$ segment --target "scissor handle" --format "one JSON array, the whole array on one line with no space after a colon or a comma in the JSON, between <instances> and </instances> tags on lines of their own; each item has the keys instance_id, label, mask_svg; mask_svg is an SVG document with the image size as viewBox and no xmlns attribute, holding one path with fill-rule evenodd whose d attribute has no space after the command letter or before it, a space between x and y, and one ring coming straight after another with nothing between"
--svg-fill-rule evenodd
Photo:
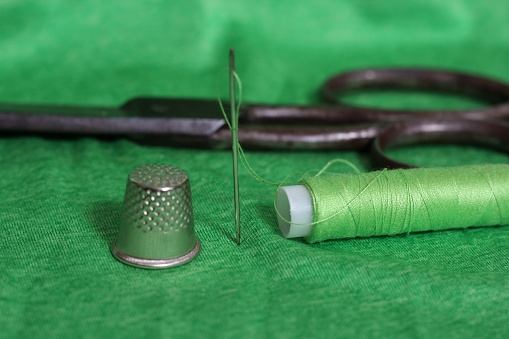
<instances>
[{"instance_id":1,"label":"scissor handle","mask_svg":"<svg viewBox=\"0 0 509 339\"><path fill-rule=\"evenodd\" d=\"M323 96L328 105L316 106L285 106L249 105L245 107L244 120L252 122L276 122L316 124L325 124L376 122L391 122L426 118L433 119L440 119L456 117L480 119L509 117L509 85L486 77L458 72L432 69L388 68L386 69L367 69L348 72L333 76L324 83L321 90ZM371 90L372 89L400 89L455 93L474 97L485 102L491 106L469 110L425 110L403 109L385 109L374 107L367 107L348 104L341 100L343 94L353 91Z\"/></svg>"},{"instance_id":2,"label":"scissor handle","mask_svg":"<svg viewBox=\"0 0 509 339\"><path fill-rule=\"evenodd\" d=\"M325 101L337 104L352 113L356 113L364 119L368 119L372 121L396 121L427 118L440 119L457 117L481 119L509 117L509 85L487 77L459 72L434 69L404 68L384 68L380 69L368 69L349 72L331 77L323 84L322 91ZM373 107L356 106L344 103L341 99L341 95L351 91L372 89L391 89L422 90L436 92L455 93L476 98L492 105L484 108L465 110L422 110L400 109L384 109Z\"/></svg>"},{"instance_id":3,"label":"scissor handle","mask_svg":"<svg viewBox=\"0 0 509 339\"><path fill-rule=\"evenodd\" d=\"M379 133L375 138L373 142L371 152L373 164L377 167L382 168L413 168L417 166L400 162L388 156L386 152L388 149L396 147L420 144L441 144L448 143L477 145L502 151L509 152L509 123L504 121L498 120L442 119L435 120L418 120L395 123Z\"/></svg>"}]
</instances>

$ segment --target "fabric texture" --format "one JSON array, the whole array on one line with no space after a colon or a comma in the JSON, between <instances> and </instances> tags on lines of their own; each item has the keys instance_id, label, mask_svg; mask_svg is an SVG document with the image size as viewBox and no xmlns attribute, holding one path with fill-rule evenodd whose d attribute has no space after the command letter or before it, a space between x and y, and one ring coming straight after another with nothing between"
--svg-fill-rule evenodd
<instances>
[{"instance_id":1,"label":"fabric texture","mask_svg":"<svg viewBox=\"0 0 509 339\"><path fill-rule=\"evenodd\" d=\"M193 337L256 338L332 337L337 338L407 337L430 338L505 338L509 333L507 315L509 300L509 226L308 243L302 240L286 240L280 235L273 206L274 188L252 179L243 168L240 174L241 196L242 246L234 245L233 199L230 152L140 145L128 140L64 139L4 135L0 140L1 174L0 179L0 338L100 337L181 338ZM135 95L215 99L217 91L227 98L228 48L234 47L246 102L313 104L319 100L317 89L332 74L359 68L381 66L420 66L469 71L509 82L509 2L504 1L327 1L307 2L258 0L254 1L123 1L5 0L0 2L0 102L44 104L116 106ZM116 237L127 175L136 166L165 162L184 169L190 177L197 235L202 243L202 251L194 261L175 269L151 271L125 266L113 258L108 249ZM360 152L310 151L247 152L251 165L263 177L280 182L290 173L321 167L335 157L349 160L367 172L370 168L368 155ZM507 155L478 148L449 145L413 147L392 151L395 157L418 165L437 166L508 161ZM355 96L352 101L387 106L429 107L475 105L480 103L437 95L389 93L373 97ZM349 170L338 165L334 170L342 173Z\"/></svg>"}]
</instances>

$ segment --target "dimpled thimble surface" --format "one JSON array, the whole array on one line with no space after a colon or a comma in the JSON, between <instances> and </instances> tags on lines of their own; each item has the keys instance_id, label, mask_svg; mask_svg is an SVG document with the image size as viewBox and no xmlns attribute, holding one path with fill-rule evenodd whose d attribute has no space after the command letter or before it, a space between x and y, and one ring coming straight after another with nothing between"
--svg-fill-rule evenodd
<instances>
[{"instance_id":1,"label":"dimpled thimble surface","mask_svg":"<svg viewBox=\"0 0 509 339\"><path fill-rule=\"evenodd\" d=\"M111 248L113 255L122 262L131 265L144 268L163 268L181 265L193 259L200 250L200 243L195 234L190 185L187 174L181 169L174 166L162 164L144 166L134 169L129 176L124 201L118 238Z\"/></svg>"}]
</instances>

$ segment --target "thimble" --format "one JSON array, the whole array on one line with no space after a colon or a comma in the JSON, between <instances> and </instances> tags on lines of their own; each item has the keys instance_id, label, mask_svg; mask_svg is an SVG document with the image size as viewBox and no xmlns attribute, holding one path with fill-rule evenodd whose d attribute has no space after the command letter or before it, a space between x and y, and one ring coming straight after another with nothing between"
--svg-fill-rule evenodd
<instances>
[{"instance_id":1,"label":"thimble","mask_svg":"<svg viewBox=\"0 0 509 339\"><path fill-rule=\"evenodd\" d=\"M123 263L137 267L157 269L177 266L189 262L199 253L201 245L195 234L190 184L187 174L181 169L174 166L162 164L144 166L134 169L130 174L127 183L118 237L111 247L112 254Z\"/></svg>"}]
</instances>

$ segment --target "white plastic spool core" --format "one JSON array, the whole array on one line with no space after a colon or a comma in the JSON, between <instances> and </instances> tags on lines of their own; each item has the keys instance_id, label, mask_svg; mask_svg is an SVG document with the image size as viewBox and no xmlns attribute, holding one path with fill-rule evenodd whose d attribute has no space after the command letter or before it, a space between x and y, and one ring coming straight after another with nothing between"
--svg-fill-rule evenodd
<instances>
[{"instance_id":1,"label":"white plastic spool core","mask_svg":"<svg viewBox=\"0 0 509 339\"><path fill-rule=\"evenodd\" d=\"M276 199L276 206L278 213L278 222L281 233L286 238L304 237L310 235L312 231L313 212L311 196L305 186L301 185L296 185L294 186L290 186L280 187L277 192Z\"/></svg>"}]
</instances>

